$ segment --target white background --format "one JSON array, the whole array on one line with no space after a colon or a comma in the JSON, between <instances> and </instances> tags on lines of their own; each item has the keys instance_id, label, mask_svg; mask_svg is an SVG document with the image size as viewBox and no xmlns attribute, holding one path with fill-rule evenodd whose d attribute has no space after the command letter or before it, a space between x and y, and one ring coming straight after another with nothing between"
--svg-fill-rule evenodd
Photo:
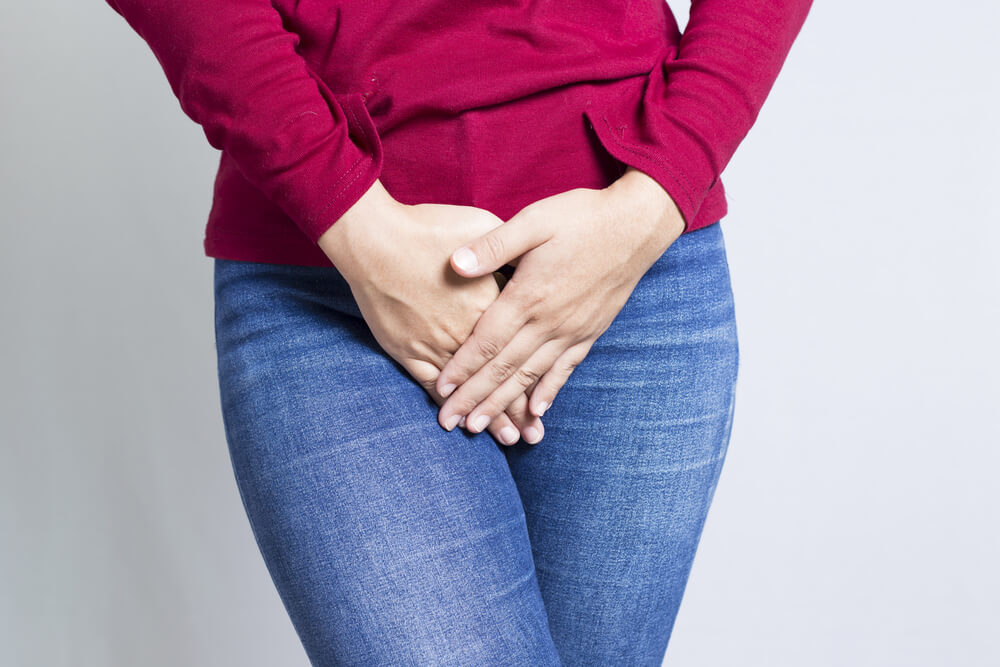
<instances>
[{"instance_id":1,"label":"white background","mask_svg":"<svg viewBox=\"0 0 1000 667\"><path fill-rule=\"evenodd\" d=\"M731 209L725 221L742 357L734 428L728 457L665 663L688 666L982 666L999 664L1000 597L997 470L1000 465L998 243L1000 6L993 2L846 2L816 2L758 119L724 174ZM212 324L211 265L200 247L218 154L181 110L147 45L103 1L0 4L0 443L0 664L14 666L307 665L303 652L253 540L233 479L219 409ZM688 9L676 4L682 26Z\"/></svg>"}]
</instances>

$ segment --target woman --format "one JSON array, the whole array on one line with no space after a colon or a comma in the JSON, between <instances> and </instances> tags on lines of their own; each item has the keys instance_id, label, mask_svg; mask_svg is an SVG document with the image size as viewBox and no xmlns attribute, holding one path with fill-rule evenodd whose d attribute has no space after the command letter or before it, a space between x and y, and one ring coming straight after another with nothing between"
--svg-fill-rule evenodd
<instances>
[{"instance_id":1,"label":"woman","mask_svg":"<svg viewBox=\"0 0 1000 667\"><path fill-rule=\"evenodd\" d=\"M216 334L223 419L239 491L268 568L313 665L657 665L662 660L728 445L739 359L734 309L720 221L728 209L719 175L754 121L808 12L810 0L696 0L683 37L668 7L659 0L503 3L277 1L107 0L150 45L183 109L222 153L203 248L215 263Z\"/></svg>"}]
</instances>

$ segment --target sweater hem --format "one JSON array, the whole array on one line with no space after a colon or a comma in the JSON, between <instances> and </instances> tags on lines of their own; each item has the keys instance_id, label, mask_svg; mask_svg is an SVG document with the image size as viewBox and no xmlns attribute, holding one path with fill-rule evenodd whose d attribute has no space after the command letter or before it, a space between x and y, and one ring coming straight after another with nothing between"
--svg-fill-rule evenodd
<instances>
[{"instance_id":1,"label":"sweater hem","mask_svg":"<svg viewBox=\"0 0 1000 667\"><path fill-rule=\"evenodd\" d=\"M203 242L204 257L261 263L336 268L319 246L303 246L295 234L297 230L291 230L288 237L214 233L205 235ZM728 214L728 205L726 197L713 193L703 203L694 225L688 227L683 233L687 234L719 222Z\"/></svg>"}]
</instances>

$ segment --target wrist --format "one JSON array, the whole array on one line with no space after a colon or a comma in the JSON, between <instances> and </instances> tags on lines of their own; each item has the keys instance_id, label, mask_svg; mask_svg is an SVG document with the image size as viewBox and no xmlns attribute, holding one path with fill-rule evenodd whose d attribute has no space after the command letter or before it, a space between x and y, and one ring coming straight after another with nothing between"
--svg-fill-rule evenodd
<instances>
[{"instance_id":1,"label":"wrist","mask_svg":"<svg viewBox=\"0 0 1000 667\"><path fill-rule=\"evenodd\" d=\"M637 208L638 214L653 225L651 233L664 239L663 251L686 230L686 223L672 196L663 187L660 183L647 174L629 165L623 175L607 188L619 194Z\"/></svg>"},{"instance_id":2,"label":"wrist","mask_svg":"<svg viewBox=\"0 0 1000 667\"><path fill-rule=\"evenodd\" d=\"M366 234L372 232L371 225L379 226L379 221L394 213L404 205L393 198L377 178L371 187L336 221L319 237L317 244L349 282L356 276L364 253L358 250L364 246L359 240Z\"/></svg>"}]
</instances>

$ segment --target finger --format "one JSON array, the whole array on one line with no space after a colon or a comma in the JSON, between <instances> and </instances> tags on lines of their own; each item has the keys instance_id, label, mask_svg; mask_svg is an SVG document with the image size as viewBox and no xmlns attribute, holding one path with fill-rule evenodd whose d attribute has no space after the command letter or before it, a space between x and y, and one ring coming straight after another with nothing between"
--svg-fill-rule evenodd
<instances>
[{"instance_id":1,"label":"finger","mask_svg":"<svg viewBox=\"0 0 1000 667\"><path fill-rule=\"evenodd\" d=\"M548 240L552 234L550 225L542 224L542 221L524 213L519 213L495 228L460 247L453 252L450 259L452 267L460 275L468 277L477 277L494 271Z\"/></svg>"},{"instance_id":2,"label":"finger","mask_svg":"<svg viewBox=\"0 0 1000 667\"><path fill-rule=\"evenodd\" d=\"M528 406L529 398L526 393L521 393L506 409L504 414L508 416L519 430L521 437L530 444L537 444L544 436L544 427L540 418L530 413Z\"/></svg>"},{"instance_id":3,"label":"finger","mask_svg":"<svg viewBox=\"0 0 1000 667\"><path fill-rule=\"evenodd\" d=\"M500 291L497 297L480 316L470 334L443 367L438 378L436 389L443 397L449 397L454 390L500 353L523 327L528 318L528 307L517 294L513 294L513 290L508 288Z\"/></svg>"},{"instance_id":4,"label":"finger","mask_svg":"<svg viewBox=\"0 0 1000 667\"><path fill-rule=\"evenodd\" d=\"M541 420L530 413L528 409L528 397L522 394L521 399L510 412L518 418L517 423L506 413L499 415L491 421L489 428L491 433L497 441L506 446L512 446L520 440L523 432L528 441L534 443L541 439L544 432L541 425ZM442 405L446 400L435 390L435 382L439 373L439 369L431 363L415 360L407 360L402 364L407 371L428 393L438 406ZM464 416L460 425L464 426L465 421Z\"/></svg>"},{"instance_id":5,"label":"finger","mask_svg":"<svg viewBox=\"0 0 1000 667\"><path fill-rule=\"evenodd\" d=\"M490 432L499 443L510 447L517 443L523 435L529 443L533 444L540 440L544 433L541 420L529 412L527 395L522 394L519 400L513 402L509 414L505 413L497 416L489 425ZM439 371L433 364L421 361L409 360L403 365L407 370L424 388L435 402L440 406L446 401L434 388L437 375ZM459 425L464 426L464 416Z\"/></svg>"},{"instance_id":6,"label":"finger","mask_svg":"<svg viewBox=\"0 0 1000 667\"><path fill-rule=\"evenodd\" d=\"M515 444L520 440L521 434L518 428L507 414L499 414L489 423L489 431L500 444L507 446L511 446Z\"/></svg>"},{"instance_id":7,"label":"finger","mask_svg":"<svg viewBox=\"0 0 1000 667\"><path fill-rule=\"evenodd\" d=\"M436 381L440 371L434 364L424 361L412 359L407 359L400 362L406 371L422 386L432 399L439 407L443 405L446 399L437 392L436 387ZM457 425L463 427L466 425L464 415Z\"/></svg>"},{"instance_id":8,"label":"finger","mask_svg":"<svg viewBox=\"0 0 1000 667\"><path fill-rule=\"evenodd\" d=\"M551 368L540 378L536 386L530 395L530 410L532 414L541 417L551 404L572 373L588 354L594 341L584 341L567 349L553 364Z\"/></svg>"},{"instance_id":9,"label":"finger","mask_svg":"<svg viewBox=\"0 0 1000 667\"><path fill-rule=\"evenodd\" d=\"M467 423L473 432L484 424L484 419L492 420L497 416L503 414L508 405L520 396L523 396L526 389L534 380L544 375L561 356L565 350L565 342L553 340L538 348L518 371L514 373L467 414Z\"/></svg>"},{"instance_id":10,"label":"finger","mask_svg":"<svg viewBox=\"0 0 1000 667\"><path fill-rule=\"evenodd\" d=\"M431 362L415 359L404 359L399 362L414 380L418 382L439 405L443 405L445 398L436 390L436 381L440 373L440 369Z\"/></svg>"},{"instance_id":11,"label":"finger","mask_svg":"<svg viewBox=\"0 0 1000 667\"><path fill-rule=\"evenodd\" d=\"M522 389L541 375L529 375L530 370L523 367L534 352L547 342L540 327L528 325L517 332L513 339L497 356L490 360L461 384L454 392L450 394L439 412L439 421L448 431L462 415L466 415L509 378L516 375L520 378ZM478 433L485 428L485 423L476 425L467 421L466 428Z\"/></svg>"}]
</instances>

